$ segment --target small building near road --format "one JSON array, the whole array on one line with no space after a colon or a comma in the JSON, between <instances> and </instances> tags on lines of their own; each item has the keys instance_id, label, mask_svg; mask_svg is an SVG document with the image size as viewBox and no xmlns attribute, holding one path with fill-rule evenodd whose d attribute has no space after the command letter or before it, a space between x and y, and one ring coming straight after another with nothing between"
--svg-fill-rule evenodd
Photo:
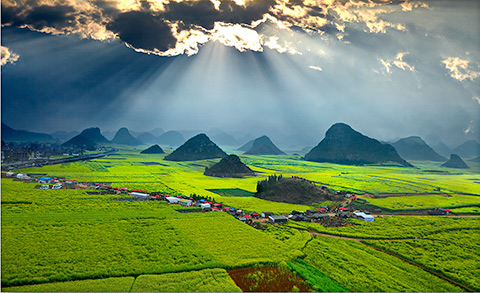
<instances>
[{"instance_id":1,"label":"small building near road","mask_svg":"<svg viewBox=\"0 0 480 293\"><path fill-rule=\"evenodd\" d=\"M211 211L211 205L208 203L203 203L205 204L201 204L200 207L203 209L201 210L210 209Z\"/></svg>"},{"instance_id":2,"label":"small building near road","mask_svg":"<svg viewBox=\"0 0 480 293\"><path fill-rule=\"evenodd\" d=\"M288 222L288 218L287 218L284 216L275 216L273 215L268 217L270 222L274 224L283 224Z\"/></svg>"},{"instance_id":3,"label":"small building near road","mask_svg":"<svg viewBox=\"0 0 480 293\"><path fill-rule=\"evenodd\" d=\"M250 215L253 219L257 219L261 216L256 212L254 211L250 213Z\"/></svg>"},{"instance_id":4,"label":"small building near road","mask_svg":"<svg viewBox=\"0 0 480 293\"><path fill-rule=\"evenodd\" d=\"M180 199L175 197L166 197L165 199L167 200L169 204L174 204L178 203Z\"/></svg>"},{"instance_id":5,"label":"small building near road","mask_svg":"<svg viewBox=\"0 0 480 293\"><path fill-rule=\"evenodd\" d=\"M358 219L360 220L372 222L374 221L374 217L370 215L368 215L363 212L355 211L352 215L353 217Z\"/></svg>"},{"instance_id":6,"label":"small building near road","mask_svg":"<svg viewBox=\"0 0 480 293\"><path fill-rule=\"evenodd\" d=\"M186 207L192 206L193 202L192 200L188 199L180 199L178 200L178 204L179 204L183 206L188 206Z\"/></svg>"},{"instance_id":7,"label":"small building near road","mask_svg":"<svg viewBox=\"0 0 480 293\"><path fill-rule=\"evenodd\" d=\"M295 214L297 215L292 215L290 219L293 221L300 221L311 222L311 219L306 216L302 214Z\"/></svg>"},{"instance_id":8,"label":"small building near road","mask_svg":"<svg viewBox=\"0 0 480 293\"><path fill-rule=\"evenodd\" d=\"M269 218L269 217L274 215L274 213L272 212L262 212L261 215L262 218Z\"/></svg>"}]
</instances>

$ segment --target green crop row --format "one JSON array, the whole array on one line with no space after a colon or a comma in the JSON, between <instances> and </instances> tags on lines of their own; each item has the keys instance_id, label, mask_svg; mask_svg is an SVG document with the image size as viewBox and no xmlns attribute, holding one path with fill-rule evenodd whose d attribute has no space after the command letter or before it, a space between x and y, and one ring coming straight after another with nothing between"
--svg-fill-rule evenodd
<instances>
[{"instance_id":1,"label":"green crop row","mask_svg":"<svg viewBox=\"0 0 480 293\"><path fill-rule=\"evenodd\" d=\"M438 272L476 291L480 291L480 268L478 264L480 263L480 257L478 253L480 250L480 230L472 231L452 231L433 234L424 239L420 239L389 241L365 241L369 244L394 253L421 265Z\"/></svg>"},{"instance_id":2,"label":"green crop row","mask_svg":"<svg viewBox=\"0 0 480 293\"><path fill-rule=\"evenodd\" d=\"M224 269L204 269L204 270L175 273L170 273L158 275L141 275L136 278L134 277L109 278L103 279L83 280L64 282L57 282L42 284L19 286L3 288L3 291L14 292L242 292Z\"/></svg>"},{"instance_id":3,"label":"green crop row","mask_svg":"<svg viewBox=\"0 0 480 293\"><path fill-rule=\"evenodd\" d=\"M242 292L224 269L205 269L205 270L157 275L141 275L136 279L131 292Z\"/></svg>"},{"instance_id":4,"label":"green crop row","mask_svg":"<svg viewBox=\"0 0 480 293\"><path fill-rule=\"evenodd\" d=\"M289 222L287 225L293 228L298 228L315 231L321 233L357 238L384 239L422 238L432 234L444 231L467 230L474 232L480 231L480 218L472 217L437 217L427 216L423 217L415 216L385 216L375 218L375 222L369 222L353 219L348 220L356 225L334 228L327 228L322 225L317 223L295 222Z\"/></svg>"},{"instance_id":5,"label":"green crop row","mask_svg":"<svg viewBox=\"0 0 480 293\"><path fill-rule=\"evenodd\" d=\"M300 231L296 229L291 228L281 225L283 226L268 226L264 233L272 237L281 241L285 244L292 248L300 250L304 247L307 242L312 238L310 234L306 231Z\"/></svg>"},{"instance_id":6,"label":"green crop row","mask_svg":"<svg viewBox=\"0 0 480 293\"><path fill-rule=\"evenodd\" d=\"M303 252L308 256L303 260L313 265L346 288L352 291L375 292L402 292L406 291L417 292L434 292L450 291L457 292L462 290L439 278L417 267L407 263L395 257L376 250L356 241L337 239L326 237L317 237L309 242Z\"/></svg>"},{"instance_id":7,"label":"green crop row","mask_svg":"<svg viewBox=\"0 0 480 293\"><path fill-rule=\"evenodd\" d=\"M133 277L122 277L120 278L111 278L91 280L82 280L66 282L57 282L42 284L19 286L2 288L2 291L11 292L129 292L134 282L135 278Z\"/></svg>"},{"instance_id":8,"label":"green crop row","mask_svg":"<svg viewBox=\"0 0 480 293\"><path fill-rule=\"evenodd\" d=\"M301 260L300 260L286 262L290 267L310 284L312 288L318 292L349 292L348 290L315 267Z\"/></svg>"},{"instance_id":9,"label":"green crop row","mask_svg":"<svg viewBox=\"0 0 480 293\"><path fill-rule=\"evenodd\" d=\"M448 196L440 195L409 196L377 198L368 198L367 200L369 204L383 208L394 210L404 210L429 209L439 207L450 208L471 205L480 205L480 196L463 195L457 194L453 194Z\"/></svg>"}]
</instances>

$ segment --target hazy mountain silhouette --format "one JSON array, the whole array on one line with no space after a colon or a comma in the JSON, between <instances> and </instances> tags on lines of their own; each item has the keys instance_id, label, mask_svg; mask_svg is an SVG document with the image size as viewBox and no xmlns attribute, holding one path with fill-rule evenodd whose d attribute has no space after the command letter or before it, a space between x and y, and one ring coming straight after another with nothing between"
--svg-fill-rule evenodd
<instances>
[{"instance_id":1,"label":"hazy mountain silhouette","mask_svg":"<svg viewBox=\"0 0 480 293\"><path fill-rule=\"evenodd\" d=\"M93 149L96 147L96 143L94 142L90 139L82 135L78 135L74 137L66 142L62 144L62 146L69 147L81 148L89 150Z\"/></svg>"},{"instance_id":2,"label":"hazy mountain silhouette","mask_svg":"<svg viewBox=\"0 0 480 293\"><path fill-rule=\"evenodd\" d=\"M62 141L67 141L79 134L81 134L77 131L69 131L71 132L63 131L57 131L52 133L51 132L51 136Z\"/></svg>"},{"instance_id":3,"label":"hazy mountain silhouette","mask_svg":"<svg viewBox=\"0 0 480 293\"><path fill-rule=\"evenodd\" d=\"M89 128L82 131L79 135L80 135L96 143L109 143L110 141L105 138L101 133L99 128L97 127L92 127L94 128Z\"/></svg>"},{"instance_id":4,"label":"hazy mountain silhouette","mask_svg":"<svg viewBox=\"0 0 480 293\"><path fill-rule=\"evenodd\" d=\"M154 145L150 147L142 151L141 150L141 154L163 154L164 152L162 148L158 145Z\"/></svg>"},{"instance_id":5,"label":"hazy mountain silhouette","mask_svg":"<svg viewBox=\"0 0 480 293\"><path fill-rule=\"evenodd\" d=\"M250 150L252 148L253 144L253 142L256 140L254 139L251 140L236 150L245 151L243 152Z\"/></svg>"},{"instance_id":6,"label":"hazy mountain silhouette","mask_svg":"<svg viewBox=\"0 0 480 293\"><path fill-rule=\"evenodd\" d=\"M106 139L111 140L112 140L116 133L115 131L106 131L102 132L102 134Z\"/></svg>"},{"instance_id":7,"label":"hazy mountain silhouette","mask_svg":"<svg viewBox=\"0 0 480 293\"><path fill-rule=\"evenodd\" d=\"M226 177L239 178L247 176L254 176L255 174L251 169L242 162L238 156L234 155L229 155L221 160L221 161L210 167L205 169L204 175L210 176L221 177Z\"/></svg>"},{"instance_id":8,"label":"hazy mountain silhouette","mask_svg":"<svg viewBox=\"0 0 480 293\"><path fill-rule=\"evenodd\" d=\"M156 128L148 132L157 137L163 134L164 133L165 133L164 129L157 127L159 128Z\"/></svg>"},{"instance_id":9,"label":"hazy mountain silhouette","mask_svg":"<svg viewBox=\"0 0 480 293\"><path fill-rule=\"evenodd\" d=\"M436 152L421 138L417 136L410 136L412 137L403 138L391 144L395 148L398 153L403 159L412 160L422 160L439 161L443 162L448 159L440 155Z\"/></svg>"},{"instance_id":10,"label":"hazy mountain silhouette","mask_svg":"<svg viewBox=\"0 0 480 293\"><path fill-rule=\"evenodd\" d=\"M32 132L23 130L16 130L10 127L3 123L1 125L1 138L6 142L53 142L57 141L49 134Z\"/></svg>"},{"instance_id":11,"label":"hazy mountain silhouette","mask_svg":"<svg viewBox=\"0 0 480 293\"><path fill-rule=\"evenodd\" d=\"M218 158L223 158L228 155L214 143L209 139L207 135L202 133L195 136L191 138L169 155L165 157L165 160L176 161L188 161L209 159Z\"/></svg>"},{"instance_id":12,"label":"hazy mountain silhouette","mask_svg":"<svg viewBox=\"0 0 480 293\"><path fill-rule=\"evenodd\" d=\"M473 140L468 140L459 146L453 149L451 153L457 154L462 157L464 158L468 158L475 157L480 155L480 145L477 141Z\"/></svg>"},{"instance_id":13,"label":"hazy mountain silhouette","mask_svg":"<svg viewBox=\"0 0 480 293\"><path fill-rule=\"evenodd\" d=\"M480 162L480 156L476 157L472 159L471 159L468 161L475 162Z\"/></svg>"},{"instance_id":14,"label":"hazy mountain silhouette","mask_svg":"<svg viewBox=\"0 0 480 293\"><path fill-rule=\"evenodd\" d=\"M152 133L148 132L144 132L136 137L136 138L140 143L147 144L151 144L156 143L158 142L158 138L153 135Z\"/></svg>"},{"instance_id":15,"label":"hazy mountain silhouette","mask_svg":"<svg viewBox=\"0 0 480 293\"><path fill-rule=\"evenodd\" d=\"M61 145L66 146L73 146L81 148L91 149L95 147L97 143L98 144L105 144L110 142L101 134L99 127L94 127L96 128L89 128L84 130L78 135L69 140L63 144Z\"/></svg>"},{"instance_id":16,"label":"hazy mountain silhouette","mask_svg":"<svg viewBox=\"0 0 480 293\"><path fill-rule=\"evenodd\" d=\"M461 157L456 154L452 154L451 153L450 158L448 161L441 165L442 167L457 168L465 169L470 167L461 159Z\"/></svg>"},{"instance_id":17,"label":"hazy mountain silhouette","mask_svg":"<svg viewBox=\"0 0 480 293\"><path fill-rule=\"evenodd\" d=\"M236 139L231 135L224 132L222 132L212 136L212 140L216 142L217 144L229 146L234 146L238 145L238 143Z\"/></svg>"},{"instance_id":18,"label":"hazy mountain silhouette","mask_svg":"<svg viewBox=\"0 0 480 293\"><path fill-rule=\"evenodd\" d=\"M315 147L311 151L304 156L306 160L318 162L325 162L352 165L354 165L389 163L393 162L405 166L411 167L413 166L400 157L395 149L390 144L382 144L377 140L368 137L352 129L349 125L342 123L338 123L331 126L327 131L324 139Z\"/></svg>"},{"instance_id":19,"label":"hazy mountain silhouette","mask_svg":"<svg viewBox=\"0 0 480 293\"><path fill-rule=\"evenodd\" d=\"M112 140L112 143L127 145L136 146L134 145L139 145L140 143L137 139L132 136L127 128L123 127L118 130L116 134Z\"/></svg>"},{"instance_id":20,"label":"hazy mountain silhouette","mask_svg":"<svg viewBox=\"0 0 480 293\"><path fill-rule=\"evenodd\" d=\"M183 135L176 131L167 131L158 137L157 142L162 145L177 146L182 145L185 141Z\"/></svg>"},{"instance_id":21,"label":"hazy mountain silhouette","mask_svg":"<svg viewBox=\"0 0 480 293\"><path fill-rule=\"evenodd\" d=\"M258 155L279 155L286 154L273 144L273 143L268 137L264 135L264 136L258 138L254 140L252 146L249 150L245 152L245 154Z\"/></svg>"},{"instance_id":22,"label":"hazy mountain silhouette","mask_svg":"<svg viewBox=\"0 0 480 293\"><path fill-rule=\"evenodd\" d=\"M300 153L305 154L311 151L313 148L312 146L307 146L303 148L300 150Z\"/></svg>"},{"instance_id":23,"label":"hazy mountain silhouette","mask_svg":"<svg viewBox=\"0 0 480 293\"><path fill-rule=\"evenodd\" d=\"M431 147L439 154L445 157L447 157L452 153L452 149L450 148L442 142L437 142L436 144L432 144Z\"/></svg>"}]
</instances>

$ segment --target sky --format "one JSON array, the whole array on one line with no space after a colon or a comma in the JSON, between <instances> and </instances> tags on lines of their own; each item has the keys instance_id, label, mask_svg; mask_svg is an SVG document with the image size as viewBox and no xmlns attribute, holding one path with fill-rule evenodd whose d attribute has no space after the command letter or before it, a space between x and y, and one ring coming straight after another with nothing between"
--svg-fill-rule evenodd
<instances>
[{"instance_id":1,"label":"sky","mask_svg":"<svg viewBox=\"0 0 480 293\"><path fill-rule=\"evenodd\" d=\"M480 139L480 1L314 0L63 0L2 0L1 73L1 121L13 128L48 133L98 127L105 131L126 127L140 132L160 127L166 130L200 130L218 129L239 137L248 134L254 136L267 135L280 144L314 146L323 138L326 130L334 123L344 122L366 135L387 142L417 134L432 144L442 142L454 147L469 139Z\"/></svg>"}]
</instances>

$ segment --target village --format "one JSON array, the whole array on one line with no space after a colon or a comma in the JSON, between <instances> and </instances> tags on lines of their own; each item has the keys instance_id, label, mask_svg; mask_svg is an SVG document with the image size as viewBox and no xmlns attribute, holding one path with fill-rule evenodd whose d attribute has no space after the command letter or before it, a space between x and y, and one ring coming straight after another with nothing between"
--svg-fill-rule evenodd
<instances>
[{"instance_id":1,"label":"village","mask_svg":"<svg viewBox=\"0 0 480 293\"><path fill-rule=\"evenodd\" d=\"M313 222L321 224L327 227L336 227L352 225L345 220L349 218L354 218L365 221L374 221L375 217L366 210L352 210L347 207L353 201L357 201L364 202L365 200L354 195L348 194L345 195L345 201L333 204L331 206L323 205L315 209L309 209L305 211L298 211L294 210L289 214L276 215L272 212L265 211L261 212L253 211L248 212L234 207L229 207L208 197L205 198L195 194L189 196L181 195L174 195L164 192L148 192L144 190L113 187L109 184L92 182L81 182L71 179L43 176L38 177L22 173L16 173L12 171L2 172L2 177L10 178L21 181L33 183L38 183L37 188L42 190L55 189L86 189L88 194L113 194L126 196L128 197L115 198L116 201L165 201L170 205L179 207L174 209L181 213L212 212L224 212L253 227L259 229L264 230L267 224L284 224L290 221L296 221Z\"/></svg>"}]
</instances>

